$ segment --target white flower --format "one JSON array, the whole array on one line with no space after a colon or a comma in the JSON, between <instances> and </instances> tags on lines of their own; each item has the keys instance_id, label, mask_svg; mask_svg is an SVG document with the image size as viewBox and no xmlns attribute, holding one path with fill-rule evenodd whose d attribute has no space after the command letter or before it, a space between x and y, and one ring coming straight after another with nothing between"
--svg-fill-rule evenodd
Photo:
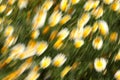
<instances>
[{"instance_id":1,"label":"white flower","mask_svg":"<svg viewBox=\"0 0 120 80\"><path fill-rule=\"evenodd\" d=\"M79 28L84 27L88 22L90 18L90 13L83 13L83 14L79 20L78 19L77 26Z\"/></svg>"},{"instance_id":2,"label":"white flower","mask_svg":"<svg viewBox=\"0 0 120 80\"><path fill-rule=\"evenodd\" d=\"M27 7L28 1L29 0L19 0L18 3L19 10L20 9L22 9Z\"/></svg>"},{"instance_id":3,"label":"white flower","mask_svg":"<svg viewBox=\"0 0 120 80\"><path fill-rule=\"evenodd\" d=\"M117 71L114 76L116 79L116 80L120 80L120 70L117 70Z\"/></svg>"},{"instance_id":4,"label":"white flower","mask_svg":"<svg viewBox=\"0 0 120 80\"><path fill-rule=\"evenodd\" d=\"M53 60L53 65L57 67L60 67L64 64L67 59L64 54L60 53L61 54L56 55Z\"/></svg>"},{"instance_id":5,"label":"white flower","mask_svg":"<svg viewBox=\"0 0 120 80\"><path fill-rule=\"evenodd\" d=\"M12 35L14 30L14 27L12 26L7 26L5 30L4 35L7 37Z\"/></svg>"},{"instance_id":6,"label":"white flower","mask_svg":"<svg viewBox=\"0 0 120 80\"><path fill-rule=\"evenodd\" d=\"M106 4L111 4L114 0L104 0L102 1Z\"/></svg>"},{"instance_id":7,"label":"white flower","mask_svg":"<svg viewBox=\"0 0 120 80\"><path fill-rule=\"evenodd\" d=\"M57 35L60 40L64 40L69 34L69 30L66 28L62 29L58 34L59 35Z\"/></svg>"},{"instance_id":8,"label":"white flower","mask_svg":"<svg viewBox=\"0 0 120 80\"><path fill-rule=\"evenodd\" d=\"M40 63L41 68L45 69L46 68L51 64L51 57L44 57Z\"/></svg>"},{"instance_id":9,"label":"white flower","mask_svg":"<svg viewBox=\"0 0 120 80\"><path fill-rule=\"evenodd\" d=\"M36 54L39 56L43 53L44 53L44 52L48 47L48 43L44 41L40 41L42 42L38 42L37 45L37 50L36 48L37 52Z\"/></svg>"},{"instance_id":10,"label":"white flower","mask_svg":"<svg viewBox=\"0 0 120 80\"><path fill-rule=\"evenodd\" d=\"M5 46L9 47L14 44L16 43L17 39L17 37L10 35L12 36L7 37L5 41Z\"/></svg>"},{"instance_id":11,"label":"white flower","mask_svg":"<svg viewBox=\"0 0 120 80\"><path fill-rule=\"evenodd\" d=\"M118 11L120 8L120 1L117 1L117 0L111 4L111 9L114 11Z\"/></svg>"},{"instance_id":12,"label":"white flower","mask_svg":"<svg viewBox=\"0 0 120 80\"><path fill-rule=\"evenodd\" d=\"M94 67L97 72L101 72L105 69L107 64L107 60L104 58L96 58L94 62Z\"/></svg>"},{"instance_id":13,"label":"white flower","mask_svg":"<svg viewBox=\"0 0 120 80\"><path fill-rule=\"evenodd\" d=\"M12 5L17 1L15 0L8 0L8 4L11 5Z\"/></svg>"},{"instance_id":14,"label":"white flower","mask_svg":"<svg viewBox=\"0 0 120 80\"><path fill-rule=\"evenodd\" d=\"M70 35L70 39L81 39L83 35L83 27L79 28L76 28L71 31Z\"/></svg>"},{"instance_id":15,"label":"white flower","mask_svg":"<svg viewBox=\"0 0 120 80\"><path fill-rule=\"evenodd\" d=\"M97 37L93 40L92 44L93 48L99 50L102 48L103 42L103 41L101 37Z\"/></svg>"},{"instance_id":16,"label":"white flower","mask_svg":"<svg viewBox=\"0 0 120 80\"><path fill-rule=\"evenodd\" d=\"M12 9L8 10L8 11L6 15L7 16L8 16L12 13L13 9Z\"/></svg>"},{"instance_id":17,"label":"white flower","mask_svg":"<svg viewBox=\"0 0 120 80\"><path fill-rule=\"evenodd\" d=\"M51 27L56 26L54 25L58 24L61 19L62 15L62 13L58 11L54 11L51 15L49 19L49 23Z\"/></svg>"},{"instance_id":18,"label":"white flower","mask_svg":"<svg viewBox=\"0 0 120 80\"><path fill-rule=\"evenodd\" d=\"M20 44L20 43L16 45L11 49L11 56L14 56L14 58L18 58L18 57L25 49L25 45L24 44Z\"/></svg>"},{"instance_id":19,"label":"white flower","mask_svg":"<svg viewBox=\"0 0 120 80\"><path fill-rule=\"evenodd\" d=\"M99 26L99 30L102 35L107 35L109 32L109 28L107 22L103 20L100 20L98 23Z\"/></svg>"},{"instance_id":20,"label":"white flower","mask_svg":"<svg viewBox=\"0 0 120 80\"><path fill-rule=\"evenodd\" d=\"M37 29L43 27L44 24L46 19L47 13L45 10L39 10L35 16L34 15L33 24L33 29Z\"/></svg>"}]
</instances>

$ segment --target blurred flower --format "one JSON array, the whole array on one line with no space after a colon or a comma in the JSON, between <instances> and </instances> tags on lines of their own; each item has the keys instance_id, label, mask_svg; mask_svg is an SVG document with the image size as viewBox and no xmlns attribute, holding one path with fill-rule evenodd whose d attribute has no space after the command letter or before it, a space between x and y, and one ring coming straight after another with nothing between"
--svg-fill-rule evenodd
<instances>
[{"instance_id":1,"label":"blurred flower","mask_svg":"<svg viewBox=\"0 0 120 80\"><path fill-rule=\"evenodd\" d=\"M115 42L116 41L118 37L118 33L116 32L112 32L110 35L110 41Z\"/></svg>"},{"instance_id":2,"label":"blurred flower","mask_svg":"<svg viewBox=\"0 0 120 80\"><path fill-rule=\"evenodd\" d=\"M8 9L6 13L6 16L8 16L12 13L13 9Z\"/></svg>"},{"instance_id":3,"label":"blurred flower","mask_svg":"<svg viewBox=\"0 0 120 80\"><path fill-rule=\"evenodd\" d=\"M33 20L33 29L37 29L43 27L44 24L47 16L47 12L46 11L41 9L41 11L40 9L34 17Z\"/></svg>"},{"instance_id":4,"label":"blurred flower","mask_svg":"<svg viewBox=\"0 0 120 80\"><path fill-rule=\"evenodd\" d=\"M111 5L111 9L114 11L118 11L120 8L120 2L116 0L117 1L114 1Z\"/></svg>"},{"instance_id":5,"label":"blurred flower","mask_svg":"<svg viewBox=\"0 0 120 80\"><path fill-rule=\"evenodd\" d=\"M6 4L2 4L1 6L0 4L0 13L4 12L7 6Z\"/></svg>"},{"instance_id":6,"label":"blurred flower","mask_svg":"<svg viewBox=\"0 0 120 80\"><path fill-rule=\"evenodd\" d=\"M107 22L103 20L101 20L98 22L99 28L99 30L101 34L105 36L106 35L109 33L109 28Z\"/></svg>"},{"instance_id":7,"label":"blurred flower","mask_svg":"<svg viewBox=\"0 0 120 80\"><path fill-rule=\"evenodd\" d=\"M58 39L53 46L55 49L60 49L62 47L63 43L63 41L59 39Z\"/></svg>"},{"instance_id":8,"label":"blurred flower","mask_svg":"<svg viewBox=\"0 0 120 80\"><path fill-rule=\"evenodd\" d=\"M12 26L7 26L5 30L4 35L7 37L12 35L14 30L14 27Z\"/></svg>"},{"instance_id":9,"label":"blurred flower","mask_svg":"<svg viewBox=\"0 0 120 80\"><path fill-rule=\"evenodd\" d=\"M54 30L51 34L49 38L51 41L55 38L58 32L57 30Z\"/></svg>"},{"instance_id":10,"label":"blurred flower","mask_svg":"<svg viewBox=\"0 0 120 80\"><path fill-rule=\"evenodd\" d=\"M60 53L61 54L57 54L54 58L53 61L53 65L57 67L61 67L65 62L67 59L64 54Z\"/></svg>"},{"instance_id":11,"label":"blurred flower","mask_svg":"<svg viewBox=\"0 0 120 80\"><path fill-rule=\"evenodd\" d=\"M116 80L120 80L120 70L117 70L114 76Z\"/></svg>"},{"instance_id":12,"label":"blurred flower","mask_svg":"<svg viewBox=\"0 0 120 80\"><path fill-rule=\"evenodd\" d=\"M90 0L86 1L86 3L84 5L84 10L86 11L90 11L93 7L94 1Z\"/></svg>"},{"instance_id":13,"label":"blurred flower","mask_svg":"<svg viewBox=\"0 0 120 80\"><path fill-rule=\"evenodd\" d=\"M7 37L4 44L5 46L9 47L14 44L16 43L17 39L17 37L10 35L12 36Z\"/></svg>"},{"instance_id":14,"label":"blurred flower","mask_svg":"<svg viewBox=\"0 0 120 80\"><path fill-rule=\"evenodd\" d=\"M100 2L101 1L97 0L93 2L93 7L94 9L97 8Z\"/></svg>"},{"instance_id":15,"label":"blurred flower","mask_svg":"<svg viewBox=\"0 0 120 80\"><path fill-rule=\"evenodd\" d=\"M85 38L90 34L92 30L91 26L87 25L89 26L86 26L83 30L83 38Z\"/></svg>"},{"instance_id":16,"label":"blurred flower","mask_svg":"<svg viewBox=\"0 0 120 80\"><path fill-rule=\"evenodd\" d=\"M41 68L45 69L46 68L51 64L51 57L44 57L40 63Z\"/></svg>"},{"instance_id":17,"label":"blurred flower","mask_svg":"<svg viewBox=\"0 0 120 80\"><path fill-rule=\"evenodd\" d=\"M63 29L59 31L61 32L58 32L58 36L57 34L59 40L64 40L69 34L69 30L66 28Z\"/></svg>"},{"instance_id":18,"label":"blurred flower","mask_svg":"<svg viewBox=\"0 0 120 80\"><path fill-rule=\"evenodd\" d=\"M107 60L104 58L96 58L94 62L94 67L97 72L101 72L105 69L107 64Z\"/></svg>"},{"instance_id":19,"label":"blurred flower","mask_svg":"<svg viewBox=\"0 0 120 80\"><path fill-rule=\"evenodd\" d=\"M117 54L116 54L114 59L115 61L120 60L120 48Z\"/></svg>"},{"instance_id":20,"label":"blurred flower","mask_svg":"<svg viewBox=\"0 0 120 80\"><path fill-rule=\"evenodd\" d=\"M77 4L80 0L71 0L72 5L73 5Z\"/></svg>"},{"instance_id":21,"label":"blurred flower","mask_svg":"<svg viewBox=\"0 0 120 80\"><path fill-rule=\"evenodd\" d=\"M11 5L12 5L17 1L15 0L8 0L8 4Z\"/></svg>"},{"instance_id":22,"label":"blurred flower","mask_svg":"<svg viewBox=\"0 0 120 80\"><path fill-rule=\"evenodd\" d=\"M69 0L61 0L60 7L60 8L62 11L66 11L68 9L69 5Z\"/></svg>"},{"instance_id":23,"label":"blurred flower","mask_svg":"<svg viewBox=\"0 0 120 80\"><path fill-rule=\"evenodd\" d=\"M51 15L49 19L49 23L51 27L56 26L54 25L58 24L61 19L62 15L62 13L57 10L58 11L54 11Z\"/></svg>"},{"instance_id":24,"label":"blurred flower","mask_svg":"<svg viewBox=\"0 0 120 80\"><path fill-rule=\"evenodd\" d=\"M92 27L92 33L95 33L97 31L98 27L98 22L94 22L93 26Z\"/></svg>"},{"instance_id":25,"label":"blurred flower","mask_svg":"<svg viewBox=\"0 0 120 80\"><path fill-rule=\"evenodd\" d=\"M51 8L53 4L53 0L48 0L44 2L41 8L42 9L46 10L47 11Z\"/></svg>"},{"instance_id":26,"label":"blurred flower","mask_svg":"<svg viewBox=\"0 0 120 80\"><path fill-rule=\"evenodd\" d=\"M66 66L62 71L61 74L61 78L63 78L71 69L71 67L70 66Z\"/></svg>"},{"instance_id":27,"label":"blurred flower","mask_svg":"<svg viewBox=\"0 0 120 80\"><path fill-rule=\"evenodd\" d=\"M45 41L41 41L37 43L37 50L36 48L37 52L36 54L39 56L45 52L45 51L48 47L48 43Z\"/></svg>"},{"instance_id":28,"label":"blurred flower","mask_svg":"<svg viewBox=\"0 0 120 80\"><path fill-rule=\"evenodd\" d=\"M101 37L97 37L93 40L92 44L93 48L99 50L102 48L103 42L103 41Z\"/></svg>"},{"instance_id":29,"label":"blurred flower","mask_svg":"<svg viewBox=\"0 0 120 80\"><path fill-rule=\"evenodd\" d=\"M49 26L45 26L44 30L43 30L42 34L46 34L50 29L50 27Z\"/></svg>"},{"instance_id":30,"label":"blurred flower","mask_svg":"<svg viewBox=\"0 0 120 80\"><path fill-rule=\"evenodd\" d=\"M37 39L40 33L38 29L34 30L33 29L31 36L32 39Z\"/></svg>"},{"instance_id":31,"label":"blurred flower","mask_svg":"<svg viewBox=\"0 0 120 80\"><path fill-rule=\"evenodd\" d=\"M97 8L92 10L92 14L95 18L96 19L100 18L103 14L104 12L103 7L100 6L98 7Z\"/></svg>"},{"instance_id":32,"label":"blurred flower","mask_svg":"<svg viewBox=\"0 0 120 80\"><path fill-rule=\"evenodd\" d=\"M84 27L86 25L90 18L90 13L83 13L80 19L78 20L77 25L78 28Z\"/></svg>"},{"instance_id":33,"label":"blurred flower","mask_svg":"<svg viewBox=\"0 0 120 80\"><path fill-rule=\"evenodd\" d=\"M29 0L18 0L18 5L19 9L22 9L27 7L28 1Z\"/></svg>"},{"instance_id":34,"label":"blurred flower","mask_svg":"<svg viewBox=\"0 0 120 80\"><path fill-rule=\"evenodd\" d=\"M81 48L79 47L83 46L84 42L85 41L81 39L81 40L76 39L74 43L74 44L76 48Z\"/></svg>"},{"instance_id":35,"label":"blurred flower","mask_svg":"<svg viewBox=\"0 0 120 80\"><path fill-rule=\"evenodd\" d=\"M73 28L70 34L70 39L81 39L83 36L83 27L79 28Z\"/></svg>"},{"instance_id":36,"label":"blurred flower","mask_svg":"<svg viewBox=\"0 0 120 80\"><path fill-rule=\"evenodd\" d=\"M104 0L102 1L106 4L111 4L114 0Z\"/></svg>"},{"instance_id":37,"label":"blurred flower","mask_svg":"<svg viewBox=\"0 0 120 80\"><path fill-rule=\"evenodd\" d=\"M68 22L71 18L71 16L69 15L65 15L65 17L64 15L60 21L61 26L62 25Z\"/></svg>"}]
</instances>

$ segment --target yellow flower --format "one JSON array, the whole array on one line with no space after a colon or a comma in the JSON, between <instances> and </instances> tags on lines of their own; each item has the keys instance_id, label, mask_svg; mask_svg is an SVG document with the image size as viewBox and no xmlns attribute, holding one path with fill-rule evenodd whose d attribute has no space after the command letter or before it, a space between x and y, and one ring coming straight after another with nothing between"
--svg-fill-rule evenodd
<instances>
[{"instance_id":1,"label":"yellow flower","mask_svg":"<svg viewBox=\"0 0 120 80\"><path fill-rule=\"evenodd\" d=\"M114 0L104 0L102 1L106 4L111 4Z\"/></svg>"},{"instance_id":2,"label":"yellow flower","mask_svg":"<svg viewBox=\"0 0 120 80\"><path fill-rule=\"evenodd\" d=\"M38 42L37 45L38 45L37 48L37 53L35 53L39 56L44 53L44 52L48 47L48 43L44 41L40 41L42 42Z\"/></svg>"},{"instance_id":3,"label":"yellow flower","mask_svg":"<svg viewBox=\"0 0 120 80\"><path fill-rule=\"evenodd\" d=\"M78 19L77 27L80 28L85 26L89 20L90 18L90 13L83 13L83 14L79 20Z\"/></svg>"},{"instance_id":4,"label":"yellow flower","mask_svg":"<svg viewBox=\"0 0 120 80\"><path fill-rule=\"evenodd\" d=\"M49 38L51 41L55 38L58 32L57 30L56 30L52 32Z\"/></svg>"},{"instance_id":5,"label":"yellow flower","mask_svg":"<svg viewBox=\"0 0 120 80\"><path fill-rule=\"evenodd\" d=\"M60 49L62 47L63 43L63 41L58 39L55 43L53 47L56 49Z\"/></svg>"},{"instance_id":6,"label":"yellow flower","mask_svg":"<svg viewBox=\"0 0 120 80\"><path fill-rule=\"evenodd\" d=\"M13 5L14 4L16 0L8 0L8 3L9 5Z\"/></svg>"},{"instance_id":7,"label":"yellow flower","mask_svg":"<svg viewBox=\"0 0 120 80\"><path fill-rule=\"evenodd\" d=\"M50 30L50 27L49 26L45 26L45 27L42 33L45 34Z\"/></svg>"},{"instance_id":8,"label":"yellow flower","mask_svg":"<svg viewBox=\"0 0 120 80\"><path fill-rule=\"evenodd\" d=\"M4 12L7 6L5 5L7 4L2 4L4 5L0 5L0 13Z\"/></svg>"},{"instance_id":9,"label":"yellow flower","mask_svg":"<svg viewBox=\"0 0 120 80\"><path fill-rule=\"evenodd\" d=\"M110 41L115 42L116 41L118 37L118 33L116 32L112 32L110 35Z\"/></svg>"},{"instance_id":10,"label":"yellow flower","mask_svg":"<svg viewBox=\"0 0 120 80\"><path fill-rule=\"evenodd\" d=\"M120 80L120 70L117 70L114 76L116 80Z\"/></svg>"},{"instance_id":11,"label":"yellow flower","mask_svg":"<svg viewBox=\"0 0 120 80\"><path fill-rule=\"evenodd\" d=\"M85 38L90 34L92 30L91 26L86 26L83 31L83 38Z\"/></svg>"},{"instance_id":12,"label":"yellow flower","mask_svg":"<svg viewBox=\"0 0 120 80\"><path fill-rule=\"evenodd\" d=\"M68 22L71 18L71 16L70 15L67 15L63 16L63 17L60 21L61 26L62 25Z\"/></svg>"},{"instance_id":13,"label":"yellow flower","mask_svg":"<svg viewBox=\"0 0 120 80\"><path fill-rule=\"evenodd\" d=\"M62 29L59 33L58 31L58 35L57 35L59 40L64 40L69 34L69 30L66 28Z\"/></svg>"},{"instance_id":14,"label":"yellow flower","mask_svg":"<svg viewBox=\"0 0 120 80\"><path fill-rule=\"evenodd\" d=\"M74 44L76 48L81 48L79 47L83 46L84 42L84 40L75 40Z\"/></svg>"},{"instance_id":15,"label":"yellow flower","mask_svg":"<svg viewBox=\"0 0 120 80\"><path fill-rule=\"evenodd\" d=\"M68 0L61 0L60 7L60 8L62 11L66 11L69 5Z\"/></svg>"},{"instance_id":16,"label":"yellow flower","mask_svg":"<svg viewBox=\"0 0 120 80\"><path fill-rule=\"evenodd\" d=\"M96 22L93 24L92 31L94 33L97 31L98 27L98 22Z\"/></svg>"},{"instance_id":17,"label":"yellow flower","mask_svg":"<svg viewBox=\"0 0 120 80\"><path fill-rule=\"evenodd\" d=\"M53 3L53 1L51 0L47 0L47 2L46 0L42 6L42 10L43 9L47 11L52 7Z\"/></svg>"},{"instance_id":18,"label":"yellow flower","mask_svg":"<svg viewBox=\"0 0 120 80\"><path fill-rule=\"evenodd\" d=\"M93 7L94 2L92 0L89 0L85 3L84 8L85 11L90 11Z\"/></svg>"},{"instance_id":19,"label":"yellow flower","mask_svg":"<svg viewBox=\"0 0 120 80\"><path fill-rule=\"evenodd\" d=\"M94 67L97 72L103 72L101 71L105 70L107 64L107 60L104 58L96 58L94 62Z\"/></svg>"},{"instance_id":20,"label":"yellow flower","mask_svg":"<svg viewBox=\"0 0 120 80\"><path fill-rule=\"evenodd\" d=\"M73 5L77 4L80 0L71 0L72 5Z\"/></svg>"},{"instance_id":21,"label":"yellow flower","mask_svg":"<svg viewBox=\"0 0 120 80\"><path fill-rule=\"evenodd\" d=\"M104 12L103 7L99 6L101 7L95 8L97 9L92 10L92 15L95 16L95 20L96 19L100 18L103 14Z\"/></svg>"},{"instance_id":22,"label":"yellow flower","mask_svg":"<svg viewBox=\"0 0 120 80\"><path fill-rule=\"evenodd\" d=\"M98 23L99 26L99 30L101 34L105 36L106 35L109 33L109 28L107 22L103 21L105 20L100 20Z\"/></svg>"},{"instance_id":23,"label":"yellow flower","mask_svg":"<svg viewBox=\"0 0 120 80\"><path fill-rule=\"evenodd\" d=\"M97 8L100 2L101 1L97 0L95 2L94 0L93 7L94 9Z\"/></svg>"},{"instance_id":24,"label":"yellow flower","mask_svg":"<svg viewBox=\"0 0 120 80\"><path fill-rule=\"evenodd\" d=\"M6 27L4 34L6 37L11 36L13 34L14 28L13 26L10 26Z\"/></svg>"},{"instance_id":25,"label":"yellow flower","mask_svg":"<svg viewBox=\"0 0 120 80\"><path fill-rule=\"evenodd\" d=\"M51 58L49 57L44 57L40 63L41 68L45 69L46 68L51 64Z\"/></svg>"},{"instance_id":26,"label":"yellow flower","mask_svg":"<svg viewBox=\"0 0 120 80\"><path fill-rule=\"evenodd\" d=\"M115 54L115 60L114 58L115 61L120 60L120 49L117 54L116 56Z\"/></svg>"},{"instance_id":27,"label":"yellow flower","mask_svg":"<svg viewBox=\"0 0 120 80\"><path fill-rule=\"evenodd\" d=\"M114 11L118 11L120 8L120 2L116 0L116 1L111 4L111 9Z\"/></svg>"},{"instance_id":28,"label":"yellow flower","mask_svg":"<svg viewBox=\"0 0 120 80\"><path fill-rule=\"evenodd\" d=\"M94 49L100 50L102 48L103 42L102 38L101 37L97 37L93 40L92 44Z\"/></svg>"},{"instance_id":29,"label":"yellow flower","mask_svg":"<svg viewBox=\"0 0 120 80\"><path fill-rule=\"evenodd\" d=\"M22 9L27 7L28 1L29 0L18 0L18 5L19 9Z\"/></svg>"},{"instance_id":30,"label":"yellow flower","mask_svg":"<svg viewBox=\"0 0 120 80\"><path fill-rule=\"evenodd\" d=\"M37 29L43 27L44 24L46 19L47 13L45 10L39 10L35 16L34 15L33 22L33 29Z\"/></svg>"},{"instance_id":31,"label":"yellow flower","mask_svg":"<svg viewBox=\"0 0 120 80\"><path fill-rule=\"evenodd\" d=\"M61 73L61 78L63 78L71 69L71 67L70 66L66 66Z\"/></svg>"},{"instance_id":32,"label":"yellow flower","mask_svg":"<svg viewBox=\"0 0 120 80\"><path fill-rule=\"evenodd\" d=\"M57 10L58 11L54 11L51 15L49 19L49 23L51 27L56 26L54 25L58 24L61 19L62 15L62 13Z\"/></svg>"},{"instance_id":33,"label":"yellow flower","mask_svg":"<svg viewBox=\"0 0 120 80\"><path fill-rule=\"evenodd\" d=\"M57 67L61 67L65 62L67 59L64 54L60 53L61 54L57 54L54 58L53 61L53 65Z\"/></svg>"},{"instance_id":34,"label":"yellow flower","mask_svg":"<svg viewBox=\"0 0 120 80\"><path fill-rule=\"evenodd\" d=\"M14 44L16 43L17 37L13 36L11 36L7 37L7 39L5 41L5 46L9 47Z\"/></svg>"},{"instance_id":35,"label":"yellow flower","mask_svg":"<svg viewBox=\"0 0 120 80\"><path fill-rule=\"evenodd\" d=\"M34 30L33 29L31 36L32 39L37 39L39 35L40 34L38 29Z\"/></svg>"}]
</instances>

